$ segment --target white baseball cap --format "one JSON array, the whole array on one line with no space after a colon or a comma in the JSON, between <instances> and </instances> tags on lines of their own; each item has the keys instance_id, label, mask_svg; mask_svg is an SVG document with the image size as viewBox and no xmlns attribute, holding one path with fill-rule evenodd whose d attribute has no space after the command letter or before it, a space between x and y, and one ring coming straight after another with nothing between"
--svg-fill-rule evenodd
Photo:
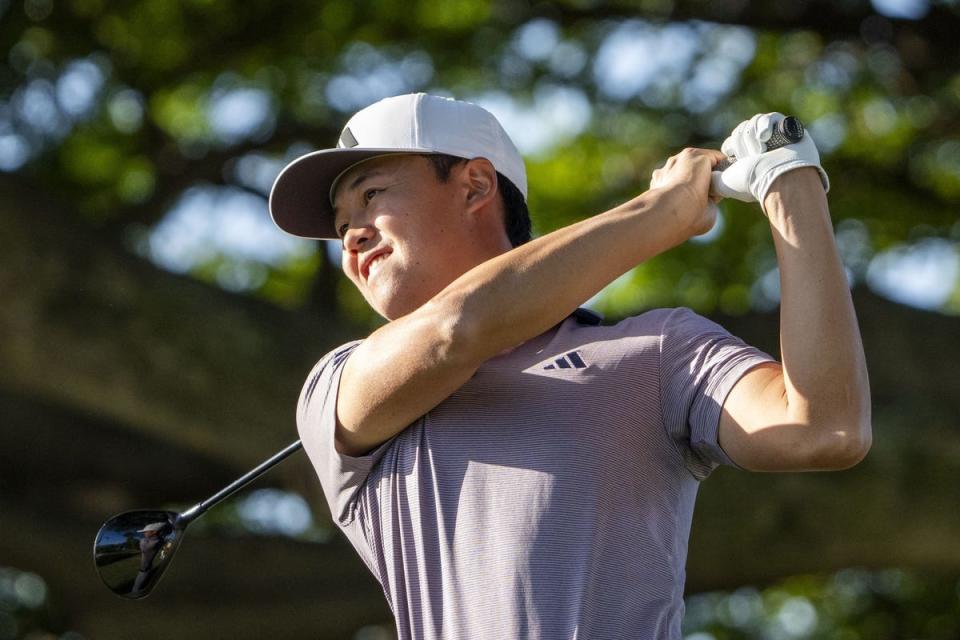
<instances>
[{"instance_id":1,"label":"white baseball cap","mask_svg":"<svg viewBox=\"0 0 960 640\"><path fill-rule=\"evenodd\" d=\"M517 149L495 117L483 108L472 103L421 93L386 98L359 111L348 121L342 132L336 148L312 152L295 159L282 170L271 189L269 208L274 222L283 230L293 235L317 239L336 239L337 235L334 226L332 206L333 191L339 178L357 163L379 156L397 154L445 154L468 159L484 157L527 198L527 183L524 163Z\"/></svg>"}]
</instances>

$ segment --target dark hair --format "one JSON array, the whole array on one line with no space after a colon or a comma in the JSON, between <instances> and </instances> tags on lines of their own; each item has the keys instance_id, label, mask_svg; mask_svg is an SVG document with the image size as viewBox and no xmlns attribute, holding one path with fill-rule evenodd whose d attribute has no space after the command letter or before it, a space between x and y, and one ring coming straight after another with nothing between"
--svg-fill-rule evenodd
<instances>
[{"instance_id":1,"label":"dark hair","mask_svg":"<svg viewBox=\"0 0 960 640\"><path fill-rule=\"evenodd\" d=\"M504 226L511 245L515 247L528 242L531 238L531 222L527 205L522 192L507 178L497 171L497 184L504 210ZM445 182L449 179L452 168L467 161L466 159L446 154L430 154L425 156L432 164L440 182Z\"/></svg>"}]
</instances>

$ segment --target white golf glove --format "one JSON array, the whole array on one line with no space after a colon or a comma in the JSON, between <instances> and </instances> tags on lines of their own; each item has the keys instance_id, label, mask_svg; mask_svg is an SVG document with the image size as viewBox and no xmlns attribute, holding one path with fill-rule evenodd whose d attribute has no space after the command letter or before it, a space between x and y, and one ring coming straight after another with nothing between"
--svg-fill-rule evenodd
<instances>
[{"instance_id":1,"label":"white golf glove","mask_svg":"<svg viewBox=\"0 0 960 640\"><path fill-rule=\"evenodd\" d=\"M814 141L807 130L799 142L765 152L765 143L769 140L776 125L785 118L781 113L759 114L739 124L724 142L720 150L728 156L736 157L736 161L726 171L713 171L711 193L727 198L732 198L747 202L762 202L774 180L784 173L802 167L812 166L818 170L825 191L829 191L829 178L820 165L819 155Z\"/></svg>"}]
</instances>

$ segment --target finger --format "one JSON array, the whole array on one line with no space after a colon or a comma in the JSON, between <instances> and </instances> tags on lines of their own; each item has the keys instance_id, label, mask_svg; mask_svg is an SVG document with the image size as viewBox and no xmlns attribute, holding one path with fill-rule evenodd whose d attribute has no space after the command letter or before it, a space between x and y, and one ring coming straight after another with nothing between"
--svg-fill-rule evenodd
<instances>
[{"instance_id":1,"label":"finger","mask_svg":"<svg viewBox=\"0 0 960 640\"><path fill-rule=\"evenodd\" d=\"M737 141L739 149L738 158L744 158L753 155L757 155L765 152L765 143L761 140L760 135L758 117L754 116L748 122L741 135Z\"/></svg>"},{"instance_id":2,"label":"finger","mask_svg":"<svg viewBox=\"0 0 960 640\"><path fill-rule=\"evenodd\" d=\"M695 162L706 157L711 157L715 150L693 147L687 147L680 151L673 159L678 160L682 159L686 162Z\"/></svg>"},{"instance_id":3,"label":"finger","mask_svg":"<svg viewBox=\"0 0 960 640\"><path fill-rule=\"evenodd\" d=\"M775 127L785 116L778 112L769 112L771 113L759 114L754 117L758 140L765 144L771 137Z\"/></svg>"},{"instance_id":4,"label":"finger","mask_svg":"<svg viewBox=\"0 0 960 640\"><path fill-rule=\"evenodd\" d=\"M710 188L708 192L711 196L725 198L730 198L747 202L755 201L752 196L743 192L736 188L737 181L735 169L740 168L736 165L725 171L713 171L711 174L711 181Z\"/></svg>"},{"instance_id":5,"label":"finger","mask_svg":"<svg viewBox=\"0 0 960 640\"><path fill-rule=\"evenodd\" d=\"M765 144L772 134L772 128L773 124L768 114L755 114L750 120L754 134L754 138L762 145L761 151L765 149Z\"/></svg>"},{"instance_id":6,"label":"finger","mask_svg":"<svg viewBox=\"0 0 960 640\"><path fill-rule=\"evenodd\" d=\"M733 131L725 144L722 148L729 156L736 157L746 157L749 153L749 147L744 144L744 140L752 136L752 126L750 121L747 120L740 123Z\"/></svg>"},{"instance_id":7,"label":"finger","mask_svg":"<svg viewBox=\"0 0 960 640\"><path fill-rule=\"evenodd\" d=\"M728 155L722 151L713 149L703 149L702 151L706 156L710 160L712 168L717 166L721 162L729 159Z\"/></svg>"},{"instance_id":8,"label":"finger","mask_svg":"<svg viewBox=\"0 0 960 640\"><path fill-rule=\"evenodd\" d=\"M650 182L650 188L654 188L658 187L661 183L662 177L661 179L662 174L661 170L657 168L652 174Z\"/></svg>"},{"instance_id":9,"label":"finger","mask_svg":"<svg viewBox=\"0 0 960 640\"><path fill-rule=\"evenodd\" d=\"M732 136L725 139L721 146L721 150L723 154L727 157L736 157L736 152L735 147L734 140Z\"/></svg>"},{"instance_id":10,"label":"finger","mask_svg":"<svg viewBox=\"0 0 960 640\"><path fill-rule=\"evenodd\" d=\"M696 147L688 147L683 149L679 155L683 155L696 158L702 156L711 152L712 150Z\"/></svg>"},{"instance_id":11,"label":"finger","mask_svg":"<svg viewBox=\"0 0 960 640\"><path fill-rule=\"evenodd\" d=\"M711 172L711 183L708 192L708 200L714 203L718 203L726 197L721 193L717 191L719 179L717 175L721 172Z\"/></svg>"},{"instance_id":12,"label":"finger","mask_svg":"<svg viewBox=\"0 0 960 640\"><path fill-rule=\"evenodd\" d=\"M708 194L711 199L716 198L721 199L725 197L729 197L729 191L724 183L722 179L722 172L718 171L713 171L711 174L711 183Z\"/></svg>"},{"instance_id":13,"label":"finger","mask_svg":"<svg viewBox=\"0 0 960 640\"><path fill-rule=\"evenodd\" d=\"M748 120L741 122L724 142L721 149L729 156L740 158L745 158L752 155L758 155L764 151L764 143L758 139L756 127L758 115Z\"/></svg>"}]
</instances>

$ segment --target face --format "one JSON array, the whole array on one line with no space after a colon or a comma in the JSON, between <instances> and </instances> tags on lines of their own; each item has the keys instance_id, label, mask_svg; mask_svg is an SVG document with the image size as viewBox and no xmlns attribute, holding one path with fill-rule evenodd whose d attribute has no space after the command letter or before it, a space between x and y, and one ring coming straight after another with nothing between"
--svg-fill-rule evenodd
<instances>
[{"instance_id":1,"label":"face","mask_svg":"<svg viewBox=\"0 0 960 640\"><path fill-rule=\"evenodd\" d=\"M334 196L335 224L343 243L342 268L373 309L388 319L395 319L418 308L460 275L485 259L477 246L474 221L468 202L468 185L461 179L455 167L448 182L441 183L429 161L422 156L400 155L377 158L360 164L340 178Z\"/></svg>"}]
</instances>

